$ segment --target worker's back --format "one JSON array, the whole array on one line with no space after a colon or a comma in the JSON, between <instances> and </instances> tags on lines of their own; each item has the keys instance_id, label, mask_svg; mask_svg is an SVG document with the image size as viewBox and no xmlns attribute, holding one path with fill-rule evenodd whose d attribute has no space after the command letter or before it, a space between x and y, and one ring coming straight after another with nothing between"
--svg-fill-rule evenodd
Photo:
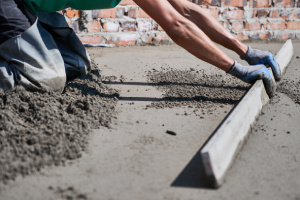
<instances>
[{"instance_id":1,"label":"worker's back","mask_svg":"<svg viewBox=\"0 0 300 200\"><path fill-rule=\"evenodd\" d=\"M119 4L120 0L23 0L27 5L33 12L53 12L57 11L62 10L69 7L80 10L84 10L101 9L110 8L114 7Z\"/></svg>"}]
</instances>

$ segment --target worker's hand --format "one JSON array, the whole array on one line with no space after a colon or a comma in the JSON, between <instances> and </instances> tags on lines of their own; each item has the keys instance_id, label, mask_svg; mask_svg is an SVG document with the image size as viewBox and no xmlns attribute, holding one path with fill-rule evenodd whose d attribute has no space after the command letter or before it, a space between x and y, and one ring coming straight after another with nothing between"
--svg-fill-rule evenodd
<instances>
[{"instance_id":1,"label":"worker's hand","mask_svg":"<svg viewBox=\"0 0 300 200\"><path fill-rule=\"evenodd\" d=\"M270 52L266 51L262 51L257 49L253 49L249 46L248 45L248 50L245 56L240 58L247 61L249 65L255 65L262 64L271 67L275 80L278 81L280 80L282 75L279 66L274 57Z\"/></svg>"},{"instance_id":2,"label":"worker's hand","mask_svg":"<svg viewBox=\"0 0 300 200\"><path fill-rule=\"evenodd\" d=\"M276 87L276 83L273 77L270 72L266 67L266 66L261 64L259 65L244 66L236 62L234 64L228 72L230 74L238 78L247 83L253 84L256 80L262 80L264 84L266 91L270 98L271 98L275 95Z\"/></svg>"}]
</instances>

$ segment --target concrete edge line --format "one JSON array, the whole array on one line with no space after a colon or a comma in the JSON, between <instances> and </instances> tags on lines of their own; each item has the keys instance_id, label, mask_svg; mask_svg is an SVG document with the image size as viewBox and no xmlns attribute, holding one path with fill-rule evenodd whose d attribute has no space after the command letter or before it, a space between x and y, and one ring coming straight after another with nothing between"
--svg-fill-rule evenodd
<instances>
[{"instance_id":1,"label":"concrete edge line","mask_svg":"<svg viewBox=\"0 0 300 200\"><path fill-rule=\"evenodd\" d=\"M293 45L291 40L287 40L280 50L279 51L275 57L275 58L279 65L282 72L282 74L284 74L293 56L294 52L294 50Z\"/></svg>"},{"instance_id":2,"label":"concrete edge line","mask_svg":"<svg viewBox=\"0 0 300 200\"><path fill-rule=\"evenodd\" d=\"M269 98L266 92L262 81L258 80L242 98L238 105L235 106L225 118L201 149L200 153L207 178L209 186L214 187L219 187L223 182L224 176L234 159L236 154L243 144L248 135L251 126L259 115L263 106L269 102ZM280 66L282 72L284 73L294 54L294 49L291 40L288 40L282 47L277 54L275 58Z\"/></svg>"}]
</instances>

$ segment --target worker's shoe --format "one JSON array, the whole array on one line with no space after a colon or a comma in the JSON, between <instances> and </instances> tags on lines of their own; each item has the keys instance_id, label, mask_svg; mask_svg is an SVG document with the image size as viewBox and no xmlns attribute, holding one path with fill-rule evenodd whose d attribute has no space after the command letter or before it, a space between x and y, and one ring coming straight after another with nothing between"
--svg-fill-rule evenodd
<instances>
[{"instance_id":1,"label":"worker's shoe","mask_svg":"<svg viewBox=\"0 0 300 200\"><path fill-rule=\"evenodd\" d=\"M234 64L228 72L230 74L238 78L247 83L253 84L257 80L262 80L264 84L266 91L270 98L271 98L275 95L276 87L276 83L273 77L270 72L266 67L266 66L261 64L259 65L244 66L236 62Z\"/></svg>"},{"instance_id":2,"label":"worker's shoe","mask_svg":"<svg viewBox=\"0 0 300 200\"><path fill-rule=\"evenodd\" d=\"M253 49L249 46L248 45L248 50L245 56L240 58L248 62L249 65L257 65L262 64L271 67L275 80L278 81L280 80L282 76L280 68L277 62L274 57L270 52L266 51L262 51L257 49Z\"/></svg>"}]
</instances>

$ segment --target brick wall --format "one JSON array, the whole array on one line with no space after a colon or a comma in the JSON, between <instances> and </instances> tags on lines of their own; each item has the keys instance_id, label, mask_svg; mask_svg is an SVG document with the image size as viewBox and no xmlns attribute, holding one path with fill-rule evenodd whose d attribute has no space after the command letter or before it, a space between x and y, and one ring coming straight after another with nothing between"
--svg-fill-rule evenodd
<instances>
[{"instance_id":1,"label":"brick wall","mask_svg":"<svg viewBox=\"0 0 300 200\"><path fill-rule=\"evenodd\" d=\"M269 40L273 39L275 40L296 39L300 38L300 0L198 0L197 4L204 9L221 23L226 28L238 38L241 40L262 39ZM131 0L122 0L118 6L112 9L87 11L80 11L69 9L62 11L66 17L69 24L75 31L83 42L95 44L101 43L108 44L124 45L168 43L172 42L159 25L153 20Z\"/></svg>"}]
</instances>

